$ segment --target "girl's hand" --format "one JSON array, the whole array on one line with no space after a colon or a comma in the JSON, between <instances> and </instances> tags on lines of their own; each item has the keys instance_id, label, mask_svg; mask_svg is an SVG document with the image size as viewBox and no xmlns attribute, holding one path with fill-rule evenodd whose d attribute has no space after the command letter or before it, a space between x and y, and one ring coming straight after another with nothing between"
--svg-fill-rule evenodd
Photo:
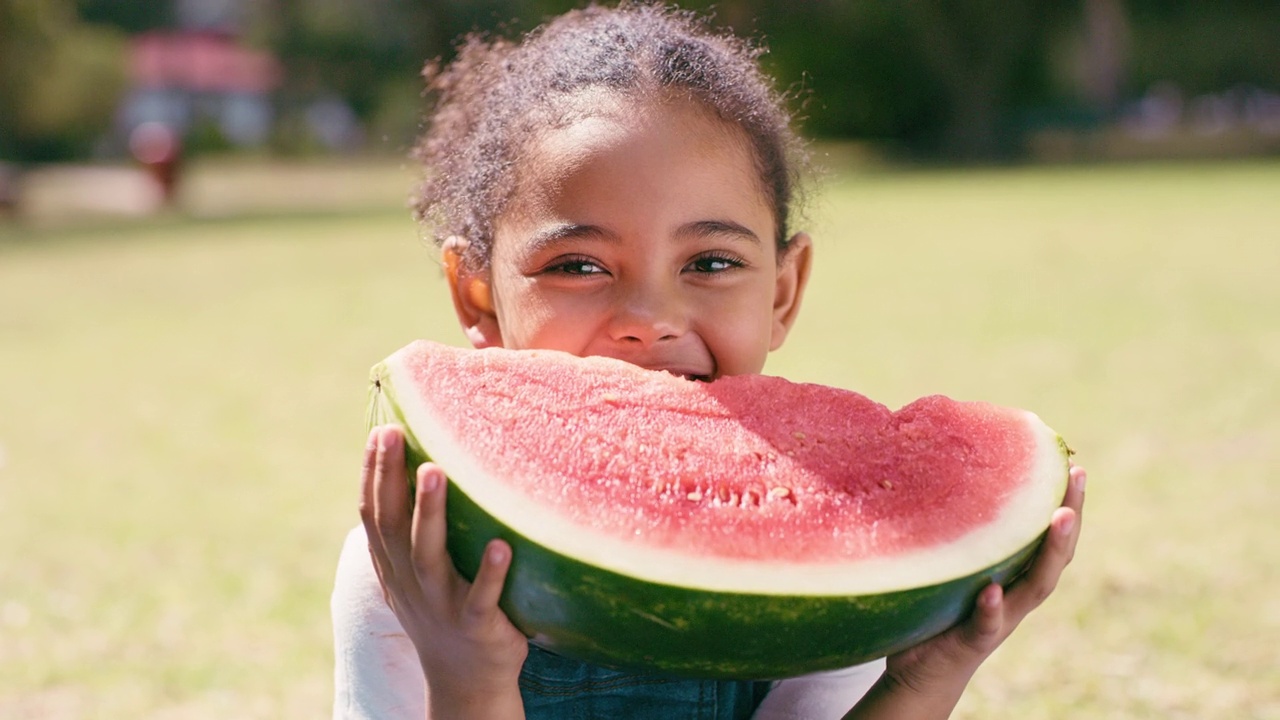
<instances>
[{"instance_id":1,"label":"girl's hand","mask_svg":"<svg viewBox=\"0 0 1280 720\"><path fill-rule=\"evenodd\" d=\"M884 682L896 690L909 690L953 706L976 669L1009 635L1028 613L1040 605L1053 591L1066 565L1072 560L1079 536L1086 478L1084 469L1071 464L1068 487L1062 506L1052 516L1048 537L1028 571L1005 591L998 584L991 584L980 593L974 612L967 621L932 639L888 658Z\"/></svg>"},{"instance_id":2,"label":"girl's hand","mask_svg":"<svg viewBox=\"0 0 1280 720\"><path fill-rule=\"evenodd\" d=\"M439 467L427 462L417 469L417 496L411 513L402 429L389 425L372 429L365 449L360 510L374 564L385 598L417 650L427 682L427 702L433 718L524 718L517 680L528 651L526 640L497 606L511 558L511 547L501 540L490 541L474 583L469 583L458 574L446 550L445 477Z\"/></svg>"}]
</instances>

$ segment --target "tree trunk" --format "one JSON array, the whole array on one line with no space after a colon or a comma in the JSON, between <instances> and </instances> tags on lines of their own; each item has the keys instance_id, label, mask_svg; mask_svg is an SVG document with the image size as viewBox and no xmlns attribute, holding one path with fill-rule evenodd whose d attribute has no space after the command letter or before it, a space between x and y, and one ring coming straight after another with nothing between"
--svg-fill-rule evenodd
<instances>
[{"instance_id":1,"label":"tree trunk","mask_svg":"<svg viewBox=\"0 0 1280 720\"><path fill-rule=\"evenodd\" d=\"M1114 112L1122 91L1129 47L1129 26L1124 8L1120 0L1084 0L1084 47L1082 88L1085 98L1094 109L1105 115Z\"/></svg>"}]
</instances>

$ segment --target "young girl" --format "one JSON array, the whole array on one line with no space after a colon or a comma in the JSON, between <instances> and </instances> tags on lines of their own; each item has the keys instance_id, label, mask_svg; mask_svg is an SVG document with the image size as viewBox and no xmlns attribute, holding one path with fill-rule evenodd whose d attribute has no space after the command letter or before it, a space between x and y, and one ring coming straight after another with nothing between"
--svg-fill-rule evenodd
<instances>
[{"instance_id":1,"label":"young girl","mask_svg":"<svg viewBox=\"0 0 1280 720\"><path fill-rule=\"evenodd\" d=\"M649 6L572 11L526 37L520 45L471 39L451 66L426 73L439 99L420 152L428 171L418 211L437 235L457 317L475 347L554 348L582 355L605 355L697 380L762 371L767 353L781 345L797 315L813 255L809 238L788 228L797 143L782 104L755 65L755 52L740 40L716 34L686 14ZM363 525L350 534L341 558L333 601L336 642L336 718L511 718L940 718L948 716L977 666L1054 587L1078 539L1084 472L1074 468L1064 507L1056 512L1045 547L1029 572L1009 589L986 587L968 621L906 652L855 668L773 682L684 681L595 667L551 654L528 643L496 605L512 555L504 542L493 540L473 584L459 577L444 549L445 475L431 463L418 468L412 510L399 427L374 428L365 450L361 506Z\"/></svg>"}]
</instances>

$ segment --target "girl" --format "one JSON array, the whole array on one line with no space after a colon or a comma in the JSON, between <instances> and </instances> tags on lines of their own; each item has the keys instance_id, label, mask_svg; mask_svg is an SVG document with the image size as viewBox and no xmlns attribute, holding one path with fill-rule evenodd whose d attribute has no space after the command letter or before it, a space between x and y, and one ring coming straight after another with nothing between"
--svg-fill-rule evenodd
<instances>
[{"instance_id":1,"label":"girl","mask_svg":"<svg viewBox=\"0 0 1280 720\"><path fill-rule=\"evenodd\" d=\"M814 253L808 236L788 230L797 144L780 101L756 67L754 51L737 39L713 33L688 15L650 5L570 12L526 37L520 45L470 39L448 69L428 68L428 83L440 96L420 151L428 175L416 209L436 234L458 320L475 347L555 348L581 355L606 355L697 380L761 371L768 353L782 344L797 315ZM333 601L337 652L335 717L503 720L507 718L947 718L978 664L1052 591L1076 544L1085 473L1075 468L1064 507L1056 512L1047 543L1030 572L1006 591L994 584L982 592L971 619L942 635L889 659L850 669L769 683L686 681L620 672L567 660L530 645L496 606L512 554L504 542L493 540L473 584L457 575L444 549L444 473L429 463L417 469L417 497L410 501L400 429L390 426L373 429L365 451L361 506L363 525L350 535L341 559Z\"/></svg>"}]
</instances>

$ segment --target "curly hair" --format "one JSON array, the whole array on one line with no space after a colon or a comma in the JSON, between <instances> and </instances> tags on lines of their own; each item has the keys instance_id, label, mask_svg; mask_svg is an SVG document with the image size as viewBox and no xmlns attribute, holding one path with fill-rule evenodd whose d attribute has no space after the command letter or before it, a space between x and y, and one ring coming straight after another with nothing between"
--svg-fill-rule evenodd
<instances>
[{"instance_id":1,"label":"curly hair","mask_svg":"<svg viewBox=\"0 0 1280 720\"><path fill-rule=\"evenodd\" d=\"M540 131L573 121L576 110L568 96L596 87L632 98L655 93L677 93L698 102L722 120L741 128L749 142L764 193L773 209L779 251L784 250L790 236L787 227L804 152L783 99L756 64L763 50L729 33L711 29L706 20L694 14L658 5L625 3L613 9L595 5L569 12L530 32L520 43L473 34L465 38L451 64L428 63L423 73L435 101L427 120L427 130L413 153L423 164L426 175L413 202L415 217L429 227L437 246L452 235L468 239L465 261L475 267L488 266L495 223L513 194L520 157Z\"/></svg>"}]
</instances>

